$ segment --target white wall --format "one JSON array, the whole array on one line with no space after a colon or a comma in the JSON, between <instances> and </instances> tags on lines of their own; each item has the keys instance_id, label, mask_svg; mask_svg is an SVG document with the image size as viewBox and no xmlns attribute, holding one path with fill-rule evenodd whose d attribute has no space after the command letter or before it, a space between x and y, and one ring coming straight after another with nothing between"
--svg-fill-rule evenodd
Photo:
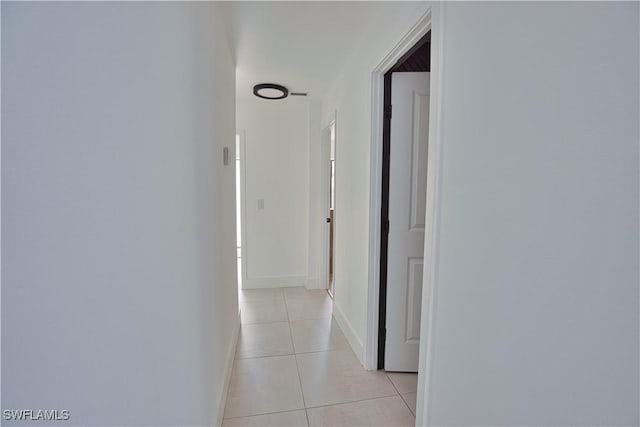
<instances>
[{"instance_id":1,"label":"white wall","mask_svg":"<svg viewBox=\"0 0 640 427\"><path fill-rule=\"evenodd\" d=\"M368 281L369 208L371 122L371 73L422 15L426 9L426 2L390 2L380 15L368 22L363 22L363 43L355 49L350 61L333 84L323 102L322 113L322 125L326 126L337 112L336 125L336 176L335 295L334 315L357 355L362 361L365 330Z\"/></svg>"},{"instance_id":2,"label":"white wall","mask_svg":"<svg viewBox=\"0 0 640 427\"><path fill-rule=\"evenodd\" d=\"M242 287L251 288L289 286L305 286L307 278L307 268L309 193L308 175L309 167L309 109L308 100L289 98L281 101L255 100L239 100L237 106L237 125L245 134L245 168L243 176L245 180L245 220L246 246L243 250L243 262L247 263L247 275ZM261 198L264 202L264 209L258 209L258 202Z\"/></svg>"},{"instance_id":3,"label":"white wall","mask_svg":"<svg viewBox=\"0 0 640 427\"><path fill-rule=\"evenodd\" d=\"M208 3L6 3L2 4L2 409L69 409L72 425L210 425L216 422L238 313L236 290L234 221L234 167L222 167L222 146L233 147L235 126L235 68L216 5Z\"/></svg>"},{"instance_id":4,"label":"white wall","mask_svg":"<svg viewBox=\"0 0 640 427\"><path fill-rule=\"evenodd\" d=\"M639 182L639 3L445 3L442 23L442 150L439 209L433 349L428 412L429 425L638 425L639 345Z\"/></svg>"},{"instance_id":5,"label":"white wall","mask_svg":"<svg viewBox=\"0 0 640 427\"><path fill-rule=\"evenodd\" d=\"M311 100L309 104L309 154L308 158L309 168L309 189L308 194L309 202L309 229L307 263L307 280L306 287L310 289L326 289L328 285L327 280L328 266L325 273L324 257L329 255L324 253L326 248L324 239L328 239L328 227L325 221L328 214L328 191L323 184L328 180L326 154L324 150L329 150L323 144L322 134L323 128L321 124L321 102L317 100Z\"/></svg>"}]
</instances>

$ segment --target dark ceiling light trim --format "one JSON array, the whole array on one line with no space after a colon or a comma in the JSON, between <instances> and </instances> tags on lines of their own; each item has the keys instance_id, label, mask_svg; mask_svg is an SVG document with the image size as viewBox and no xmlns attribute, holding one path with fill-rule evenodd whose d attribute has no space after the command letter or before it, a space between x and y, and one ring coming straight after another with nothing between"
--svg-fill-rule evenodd
<instances>
[{"instance_id":1,"label":"dark ceiling light trim","mask_svg":"<svg viewBox=\"0 0 640 427\"><path fill-rule=\"evenodd\" d=\"M265 99L272 100L284 99L290 94L287 88L281 85L276 84L272 83L264 83L262 84L258 84L254 86L253 90L253 94L258 97ZM281 92L281 94L277 96L268 96L259 92L265 89L273 90Z\"/></svg>"}]
</instances>

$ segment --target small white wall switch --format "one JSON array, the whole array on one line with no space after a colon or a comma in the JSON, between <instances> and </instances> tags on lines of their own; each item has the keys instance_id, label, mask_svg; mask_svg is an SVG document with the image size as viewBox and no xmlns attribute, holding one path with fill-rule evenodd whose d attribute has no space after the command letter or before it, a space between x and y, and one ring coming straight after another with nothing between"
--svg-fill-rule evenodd
<instances>
[{"instance_id":1,"label":"small white wall switch","mask_svg":"<svg viewBox=\"0 0 640 427\"><path fill-rule=\"evenodd\" d=\"M264 199L258 199L258 208L259 210L263 210L264 208Z\"/></svg>"}]
</instances>

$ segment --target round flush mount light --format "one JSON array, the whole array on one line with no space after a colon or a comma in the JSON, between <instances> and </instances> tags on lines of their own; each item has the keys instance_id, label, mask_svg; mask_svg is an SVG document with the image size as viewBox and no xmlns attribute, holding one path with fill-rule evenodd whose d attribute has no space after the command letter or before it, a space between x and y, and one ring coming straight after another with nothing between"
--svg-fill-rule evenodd
<instances>
[{"instance_id":1,"label":"round flush mount light","mask_svg":"<svg viewBox=\"0 0 640 427\"><path fill-rule=\"evenodd\" d=\"M281 85L270 83L264 83L262 84L258 84L254 86L253 91L254 95L261 98L265 99L274 100L283 99L285 98L290 94L287 88Z\"/></svg>"}]
</instances>

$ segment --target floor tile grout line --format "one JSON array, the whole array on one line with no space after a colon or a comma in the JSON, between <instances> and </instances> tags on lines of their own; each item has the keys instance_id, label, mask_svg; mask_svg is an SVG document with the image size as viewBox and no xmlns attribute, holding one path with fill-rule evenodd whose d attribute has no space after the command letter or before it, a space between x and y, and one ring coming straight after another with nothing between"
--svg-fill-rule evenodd
<instances>
[{"instance_id":1,"label":"floor tile grout line","mask_svg":"<svg viewBox=\"0 0 640 427\"><path fill-rule=\"evenodd\" d=\"M390 395L386 395L382 396L356 400L329 404L306 407L305 410L321 408L329 407L362 402L374 400L390 398L398 396L404 401L401 396L402 395L396 394L392 394Z\"/></svg>"},{"instance_id":2,"label":"floor tile grout line","mask_svg":"<svg viewBox=\"0 0 640 427\"><path fill-rule=\"evenodd\" d=\"M248 323L241 323L241 325L267 325L267 324L271 325L277 323L288 323L288 321L286 320L279 320L277 321L268 321L264 322Z\"/></svg>"},{"instance_id":3,"label":"floor tile grout line","mask_svg":"<svg viewBox=\"0 0 640 427\"><path fill-rule=\"evenodd\" d=\"M297 352L294 354L300 355L322 353L334 351L344 351L349 350L349 348L345 346L344 348L331 348L324 350L307 351Z\"/></svg>"},{"instance_id":4,"label":"floor tile grout line","mask_svg":"<svg viewBox=\"0 0 640 427\"><path fill-rule=\"evenodd\" d=\"M295 412L304 411L306 412L304 407L300 409L295 409L282 411L261 413L250 415L245 415L233 417L223 418L223 420L233 420L245 418L256 417L261 416L278 414Z\"/></svg>"},{"instance_id":5,"label":"floor tile grout line","mask_svg":"<svg viewBox=\"0 0 640 427\"><path fill-rule=\"evenodd\" d=\"M417 387L415 391L412 389L403 393L399 391L398 387L396 387L395 383L394 383L389 374L404 375L418 375L418 373L407 372L403 372L387 371L383 369L379 370L383 372L384 372L387 377L398 391L399 394L417 393Z\"/></svg>"},{"instance_id":6,"label":"floor tile grout line","mask_svg":"<svg viewBox=\"0 0 640 427\"><path fill-rule=\"evenodd\" d=\"M397 394L401 394L400 393L395 385L391 379L388 374L388 371L385 371L383 370L384 373L386 378L387 378L392 385L395 390L396 390Z\"/></svg>"},{"instance_id":7,"label":"floor tile grout line","mask_svg":"<svg viewBox=\"0 0 640 427\"><path fill-rule=\"evenodd\" d=\"M236 347L236 351L234 353L234 360L256 359L258 358L271 357L286 356L295 354L293 346L293 342L291 342L291 352L276 354L255 355L251 356L245 356L239 357L238 348L241 343L240 338ZM270 322L268 323L264 323L265 325L268 324L285 323L290 324L287 322ZM241 324L241 328L243 326L259 325L261 324Z\"/></svg>"},{"instance_id":8,"label":"floor tile grout line","mask_svg":"<svg viewBox=\"0 0 640 427\"><path fill-rule=\"evenodd\" d=\"M297 371L300 385L300 388L303 400L303 404L305 408L305 414L307 421L307 426L311 425L310 424L308 414L306 410L306 401L304 396L304 392L301 379L300 371L299 369L297 357L294 355L296 366Z\"/></svg>"},{"instance_id":9,"label":"floor tile grout line","mask_svg":"<svg viewBox=\"0 0 640 427\"><path fill-rule=\"evenodd\" d=\"M287 317L287 321L289 324L289 328L291 334L290 321L291 323L291 321L289 313L288 306L286 299L283 295L285 310ZM292 342L293 344L293 340L292 338Z\"/></svg>"},{"instance_id":10,"label":"floor tile grout line","mask_svg":"<svg viewBox=\"0 0 640 427\"><path fill-rule=\"evenodd\" d=\"M389 380L394 388L397 392L403 402L409 411L411 413L415 416L415 415L409 406L405 399L399 391L395 384L391 379L389 376L389 375L388 371L383 371L388 380Z\"/></svg>"},{"instance_id":11,"label":"floor tile grout line","mask_svg":"<svg viewBox=\"0 0 640 427\"><path fill-rule=\"evenodd\" d=\"M403 401L408 408L409 410L413 415L415 418L415 415L413 411L409 405L403 394L400 394L400 396ZM409 394L408 392L407 394Z\"/></svg>"},{"instance_id":12,"label":"floor tile grout line","mask_svg":"<svg viewBox=\"0 0 640 427\"><path fill-rule=\"evenodd\" d=\"M242 360L252 360L266 358L284 357L289 356L293 356L296 354L292 353L289 353L285 354L276 354L272 355L256 356L239 358L233 359L237 361Z\"/></svg>"},{"instance_id":13,"label":"floor tile grout line","mask_svg":"<svg viewBox=\"0 0 640 427\"><path fill-rule=\"evenodd\" d=\"M295 346L291 326L291 322L290 319L288 323L289 327L290 337L292 345L294 352L294 358L296 366L296 369L299 381L300 389L303 401L303 404L305 408L305 416L307 420L307 426L309 426L309 422L308 415L306 409L306 403L304 395L304 392L301 379L300 371L297 358L295 354ZM287 311L287 316L289 316L288 307L287 302L285 297L285 307Z\"/></svg>"}]
</instances>

